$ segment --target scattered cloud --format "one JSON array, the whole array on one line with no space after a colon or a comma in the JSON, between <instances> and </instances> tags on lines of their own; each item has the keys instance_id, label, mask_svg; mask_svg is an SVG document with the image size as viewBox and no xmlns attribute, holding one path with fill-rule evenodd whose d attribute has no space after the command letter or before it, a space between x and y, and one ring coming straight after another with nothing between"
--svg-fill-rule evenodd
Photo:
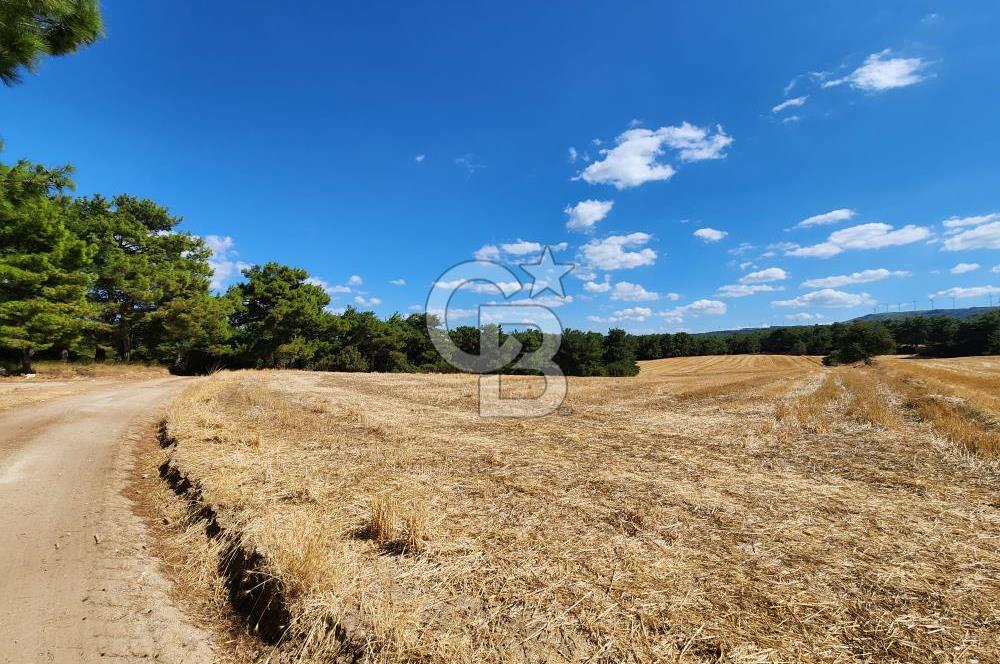
<instances>
[{"instance_id":1,"label":"scattered cloud","mask_svg":"<svg viewBox=\"0 0 1000 664\"><path fill-rule=\"evenodd\" d=\"M590 293L604 293L610 291L611 287L609 275L605 275L604 282L587 281L584 285L585 290Z\"/></svg>"},{"instance_id":2,"label":"scattered cloud","mask_svg":"<svg viewBox=\"0 0 1000 664\"><path fill-rule=\"evenodd\" d=\"M415 162L420 163L422 163L425 159L425 154L420 153L422 154L417 154L414 158Z\"/></svg>"},{"instance_id":3,"label":"scattered cloud","mask_svg":"<svg viewBox=\"0 0 1000 664\"><path fill-rule=\"evenodd\" d=\"M883 280L890 277L903 277L908 276L912 273L905 271L892 271L882 268L877 269L869 269L842 275L838 275L804 281L799 287L806 288L835 288L848 285L873 282Z\"/></svg>"},{"instance_id":4,"label":"scattered cloud","mask_svg":"<svg viewBox=\"0 0 1000 664\"><path fill-rule=\"evenodd\" d=\"M400 278L398 279L389 280L391 281L389 283L396 286L405 286L407 282L406 281L405 279Z\"/></svg>"},{"instance_id":5,"label":"scattered cloud","mask_svg":"<svg viewBox=\"0 0 1000 664\"><path fill-rule=\"evenodd\" d=\"M604 219L610 212L614 206L614 201L602 201L590 199L579 202L575 205L566 207L564 211L569 217L565 227L570 230L585 231L592 230L596 223Z\"/></svg>"},{"instance_id":6,"label":"scattered cloud","mask_svg":"<svg viewBox=\"0 0 1000 664\"><path fill-rule=\"evenodd\" d=\"M677 301L681 298L680 294L673 292L668 293L664 294L664 298L670 301Z\"/></svg>"},{"instance_id":7,"label":"scattered cloud","mask_svg":"<svg viewBox=\"0 0 1000 664\"><path fill-rule=\"evenodd\" d=\"M351 292L351 288L343 285L332 285L322 279L315 277L309 277L304 282L320 287L329 295L333 297L339 294Z\"/></svg>"},{"instance_id":8,"label":"scattered cloud","mask_svg":"<svg viewBox=\"0 0 1000 664\"><path fill-rule=\"evenodd\" d=\"M210 286L213 290L219 290L233 278L241 274L242 270L250 268L250 264L239 259L239 254L235 249L235 242L231 236L207 235L202 238L212 254L208 261L209 266L212 271Z\"/></svg>"},{"instance_id":9,"label":"scattered cloud","mask_svg":"<svg viewBox=\"0 0 1000 664\"><path fill-rule=\"evenodd\" d=\"M824 318L823 314L803 312L797 312L799 313L786 314L785 319L797 322L806 322L820 320Z\"/></svg>"},{"instance_id":10,"label":"scattered cloud","mask_svg":"<svg viewBox=\"0 0 1000 664\"><path fill-rule=\"evenodd\" d=\"M811 216L801 221L794 228L803 228L820 225L825 225L832 224L852 219L856 214L855 210L843 208L845 209L838 209L828 212Z\"/></svg>"},{"instance_id":11,"label":"scattered cloud","mask_svg":"<svg viewBox=\"0 0 1000 664\"><path fill-rule=\"evenodd\" d=\"M347 283L352 286L358 286L363 284L363 280L361 276L357 275L352 275L348 278Z\"/></svg>"},{"instance_id":12,"label":"scattered cloud","mask_svg":"<svg viewBox=\"0 0 1000 664\"><path fill-rule=\"evenodd\" d=\"M508 297L520 291L523 287L521 283L517 281L501 281L493 282L482 280L457 279L455 280L440 280L433 283L433 288L452 291L459 289L481 294L502 294Z\"/></svg>"},{"instance_id":13,"label":"scattered cloud","mask_svg":"<svg viewBox=\"0 0 1000 664\"><path fill-rule=\"evenodd\" d=\"M729 249L728 252L730 255L737 256L741 256L754 250L757 248L757 245L745 242L741 242L737 247Z\"/></svg>"},{"instance_id":14,"label":"scattered cloud","mask_svg":"<svg viewBox=\"0 0 1000 664\"><path fill-rule=\"evenodd\" d=\"M980 269L981 265L976 263L959 263L950 269L950 273L955 275L962 274L974 271Z\"/></svg>"},{"instance_id":15,"label":"scattered cloud","mask_svg":"<svg viewBox=\"0 0 1000 664\"><path fill-rule=\"evenodd\" d=\"M362 306L369 307L373 307L381 304L382 302L380 298L374 297L366 298L361 295L354 296L355 303Z\"/></svg>"},{"instance_id":16,"label":"scattered cloud","mask_svg":"<svg viewBox=\"0 0 1000 664\"><path fill-rule=\"evenodd\" d=\"M783 290L783 288L772 286L768 284L729 284L717 288L717 295L729 298L737 298L749 296L762 292L773 292Z\"/></svg>"},{"instance_id":17,"label":"scattered cloud","mask_svg":"<svg viewBox=\"0 0 1000 664\"><path fill-rule=\"evenodd\" d=\"M843 229L832 233L825 242L814 245L794 248L785 251L786 256L829 258L849 250L874 249L892 246L904 245L926 239L931 235L930 230L925 227L910 225L897 229L886 223L868 223Z\"/></svg>"},{"instance_id":18,"label":"scattered cloud","mask_svg":"<svg viewBox=\"0 0 1000 664\"><path fill-rule=\"evenodd\" d=\"M749 284L764 283L783 280L787 279L788 275L784 269L776 267L772 267L746 274L739 281L743 284Z\"/></svg>"},{"instance_id":19,"label":"scattered cloud","mask_svg":"<svg viewBox=\"0 0 1000 664\"><path fill-rule=\"evenodd\" d=\"M468 153L454 159L454 163L465 170L468 177L472 177L479 171L485 168L485 165L481 163L475 155L471 153Z\"/></svg>"},{"instance_id":20,"label":"scattered cloud","mask_svg":"<svg viewBox=\"0 0 1000 664\"><path fill-rule=\"evenodd\" d=\"M803 106L806 102L808 96L800 96L795 98L787 99L772 108L772 113L779 113L784 110L790 108Z\"/></svg>"},{"instance_id":21,"label":"scattered cloud","mask_svg":"<svg viewBox=\"0 0 1000 664\"><path fill-rule=\"evenodd\" d=\"M704 228L701 228L694 231L693 235L706 242L717 242L725 238L728 234L727 232L707 227Z\"/></svg>"},{"instance_id":22,"label":"scattered cloud","mask_svg":"<svg viewBox=\"0 0 1000 664\"><path fill-rule=\"evenodd\" d=\"M985 215L971 216L962 218L954 216L942 222L943 226L953 233L958 229L974 226L978 226L992 222L1000 221L1000 213L991 213Z\"/></svg>"},{"instance_id":23,"label":"scattered cloud","mask_svg":"<svg viewBox=\"0 0 1000 664\"><path fill-rule=\"evenodd\" d=\"M574 163L580 157L575 147L568 147L568 159L570 163Z\"/></svg>"},{"instance_id":24,"label":"scattered cloud","mask_svg":"<svg viewBox=\"0 0 1000 664\"><path fill-rule=\"evenodd\" d=\"M869 55L863 64L845 77L828 80L821 84L824 89L848 83L852 87L869 92L877 92L909 86L920 82L926 78L923 73L928 64L920 58L890 58L891 51L887 49L879 53Z\"/></svg>"},{"instance_id":25,"label":"scattered cloud","mask_svg":"<svg viewBox=\"0 0 1000 664\"><path fill-rule=\"evenodd\" d=\"M663 317L669 321L676 323L683 322L687 316L691 316L695 317L703 315L724 315L727 311L727 307L726 303L718 300L700 299L688 305L680 306L657 314Z\"/></svg>"},{"instance_id":26,"label":"scattered cloud","mask_svg":"<svg viewBox=\"0 0 1000 664\"><path fill-rule=\"evenodd\" d=\"M654 301L659 299L659 294L651 291L647 291L643 286L625 281L622 281L615 284L611 292L610 299L616 301Z\"/></svg>"},{"instance_id":27,"label":"scattered cloud","mask_svg":"<svg viewBox=\"0 0 1000 664\"><path fill-rule=\"evenodd\" d=\"M634 268L655 263L657 256L656 251L644 246L652 239L652 235L642 232L635 232L630 234L612 236L602 239L593 239L580 249L580 255L584 264L591 267L605 271Z\"/></svg>"},{"instance_id":28,"label":"scattered cloud","mask_svg":"<svg viewBox=\"0 0 1000 664\"><path fill-rule=\"evenodd\" d=\"M517 256L534 253L542 250L542 245L537 242L526 241L519 239L515 242L511 243L502 244L501 247L505 253Z\"/></svg>"},{"instance_id":29,"label":"scattered cloud","mask_svg":"<svg viewBox=\"0 0 1000 664\"><path fill-rule=\"evenodd\" d=\"M791 115L782 119L782 123L786 123L785 124L797 122L801 120L801 116L797 115Z\"/></svg>"},{"instance_id":30,"label":"scattered cloud","mask_svg":"<svg viewBox=\"0 0 1000 664\"><path fill-rule=\"evenodd\" d=\"M833 308L843 308L875 304L874 300L866 293L855 294L828 288L807 293L792 299L773 301L772 305L780 307L802 307L817 306Z\"/></svg>"},{"instance_id":31,"label":"scattered cloud","mask_svg":"<svg viewBox=\"0 0 1000 664\"><path fill-rule=\"evenodd\" d=\"M495 245L488 245L483 246L474 252L474 258L478 260L491 261L499 261L501 257L500 249Z\"/></svg>"},{"instance_id":32,"label":"scattered cloud","mask_svg":"<svg viewBox=\"0 0 1000 664\"><path fill-rule=\"evenodd\" d=\"M991 214L961 218L953 217L943 222L948 237L944 240L942 250L949 251L955 251L977 249L1000 249L1000 213L991 213Z\"/></svg>"},{"instance_id":33,"label":"scattered cloud","mask_svg":"<svg viewBox=\"0 0 1000 664\"><path fill-rule=\"evenodd\" d=\"M939 291L930 295L933 298L943 297L966 298L979 297L991 295L1000 294L1000 287L996 286L979 286L967 288L957 287Z\"/></svg>"},{"instance_id":34,"label":"scattered cloud","mask_svg":"<svg viewBox=\"0 0 1000 664\"><path fill-rule=\"evenodd\" d=\"M654 315L652 309L645 307L632 307L612 312L614 313L610 317L588 316L587 319L593 322L612 323L629 321L630 322L643 322Z\"/></svg>"},{"instance_id":35,"label":"scattered cloud","mask_svg":"<svg viewBox=\"0 0 1000 664\"><path fill-rule=\"evenodd\" d=\"M689 162L725 158L725 149L734 141L719 125L715 129L699 127L685 122L677 126L667 126L654 130L642 128L632 128L619 135L613 148L600 150L600 159L589 164L577 177L591 184L611 184L620 190L641 185L647 182L669 180L677 171L672 165L659 161L668 149L675 150L681 162Z\"/></svg>"},{"instance_id":36,"label":"scattered cloud","mask_svg":"<svg viewBox=\"0 0 1000 664\"><path fill-rule=\"evenodd\" d=\"M998 274L1000 274L1000 264L996 264L991 270L991 273Z\"/></svg>"}]
</instances>

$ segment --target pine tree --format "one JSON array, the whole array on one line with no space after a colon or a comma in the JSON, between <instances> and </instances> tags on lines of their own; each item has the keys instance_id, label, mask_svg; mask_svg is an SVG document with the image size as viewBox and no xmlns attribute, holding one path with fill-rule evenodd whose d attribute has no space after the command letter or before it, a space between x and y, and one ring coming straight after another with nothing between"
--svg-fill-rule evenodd
<instances>
[{"instance_id":1,"label":"pine tree","mask_svg":"<svg viewBox=\"0 0 1000 664\"><path fill-rule=\"evenodd\" d=\"M0 348L18 351L22 371L30 374L32 359L36 352L52 348L70 349L78 342L88 325L91 312L86 300L88 277L85 271L93 253L88 244L69 233L66 222L72 211L69 199L62 191L72 187L69 167L52 170L22 161L11 167L0 163Z\"/></svg>"},{"instance_id":2,"label":"pine tree","mask_svg":"<svg viewBox=\"0 0 1000 664\"><path fill-rule=\"evenodd\" d=\"M0 79L9 86L20 81L20 69L34 71L40 58L45 55L62 55L73 52L80 46L93 43L101 36L103 29L98 0L3 0L0 4Z\"/></svg>"}]
</instances>

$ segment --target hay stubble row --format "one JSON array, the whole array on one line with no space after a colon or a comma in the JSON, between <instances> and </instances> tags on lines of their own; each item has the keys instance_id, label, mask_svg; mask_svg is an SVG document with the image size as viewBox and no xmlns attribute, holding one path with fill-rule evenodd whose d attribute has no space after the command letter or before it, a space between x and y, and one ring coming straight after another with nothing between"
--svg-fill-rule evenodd
<instances>
[{"instance_id":1,"label":"hay stubble row","mask_svg":"<svg viewBox=\"0 0 1000 664\"><path fill-rule=\"evenodd\" d=\"M635 379L571 379L568 403L572 413L533 420L493 420L477 417L474 377L278 372L221 373L185 391L168 416L170 466L198 483L202 499L237 536L260 553L268 574L279 579L292 619L286 638L269 653L275 661L329 661L356 656L385 662L676 661L707 662L990 661L1000 649L1000 514L995 463L970 456L898 406L897 397L866 369L826 370L810 358L736 358L659 360ZM529 390L533 378L509 379L511 390Z\"/></svg>"}]
</instances>

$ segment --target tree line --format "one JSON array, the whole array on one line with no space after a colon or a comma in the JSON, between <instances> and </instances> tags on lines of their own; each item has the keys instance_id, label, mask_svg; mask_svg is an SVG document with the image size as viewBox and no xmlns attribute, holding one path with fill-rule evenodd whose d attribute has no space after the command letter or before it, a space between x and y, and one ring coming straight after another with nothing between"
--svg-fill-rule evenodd
<instances>
[{"instance_id":1,"label":"tree line","mask_svg":"<svg viewBox=\"0 0 1000 664\"><path fill-rule=\"evenodd\" d=\"M857 362L881 354L906 353L937 357L1000 354L1000 309L972 318L961 320L943 316L930 317L916 316L875 322L861 321L824 325L781 327L758 330L693 335L688 333L639 335L630 338L638 360L700 355L739 354L779 354L824 356L829 364Z\"/></svg>"},{"instance_id":2,"label":"tree line","mask_svg":"<svg viewBox=\"0 0 1000 664\"><path fill-rule=\"evenodd\" d=\"M70 167L52 169L22 160L14 165L0 164L0 355L11 368L29 374L36 357L168 363L177 372L201 372L217 367L298 368L322 370L404 372L454 370L432 345L424 313L384 318L349 307L340 315L327 310L331 299L323 288L310 282L307 271L272 262L244 269L244 279L219 295L211 293L211 252L202 239L178 228L181 219L156 202L130 195L73 197ZM625 332L614 329L609 335L567 329L557 361L575 375L634 375L639 370ZM449 332L459 349L477 352L480 329L462 326ZM528 352L542 345L539 331L498 332L501 342L514 335ZM430 325L441 325L433 316Z\"/></svg>"}]
</instances>

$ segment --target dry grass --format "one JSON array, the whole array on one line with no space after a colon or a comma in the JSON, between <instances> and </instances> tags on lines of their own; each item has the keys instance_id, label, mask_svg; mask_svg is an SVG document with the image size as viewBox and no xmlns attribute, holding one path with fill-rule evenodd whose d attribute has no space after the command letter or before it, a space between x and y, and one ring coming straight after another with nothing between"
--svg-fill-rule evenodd
<instances>
[{"instance_id":1,"label":"dry grass","mask_svg":"<svg viewBox=\"0 0 1000 664\"><path fill-rule=\"evenodd\" d=\"M24 406L48 400L78 393L98 382L112 383L124 380L140 380L169 375L165 368L131 364L109 363L79 364L43 361L34 363L34 368L37 373L32 377L12 376L0 377L0 411Z\"/></svg>"},{"instance_id":2,"label":"dry grass","mask_svg":"<svg viewBox=\"0 0 1000 664\"><path fill-rule=\"evenodd\" d=\"M771 380L737 389L738 398L707 393L739 373L754 379L743 358L702 358L708 369L689 358L665 362L633 379L572 379L567 403L573 414L530 420L486 420L476 416L476 379L465 376L366 375L253 372L216 375L191 387L174 403L168 418L171 466L195 480L228 535L261 554L264 575L279 580L291 620L285 640L266 653L274 661L322 662L357 656L369 662L903 662L988 662L1000 651L1000 508L996 500L997 469L942 448L921 424L883 412L897 397L864 370L826 370L800 357L784 367L757 367ZM185 578L222 596L203 556L192 555ZM515 391L532 389L533 378L509 379Z\"/></svg>"},{"instance_id":3,"label":"dry grass","mask_svg":"<svg viewBox=\"0 0 1000 664\"><path fill-rule=\"evenodd\" d=\"M955 443L978 455L995 458L1000 457L1000 357L976 357L941 360L899 359L884 360L886 380L922 418Z\"/></svg>"}]
</instances>

